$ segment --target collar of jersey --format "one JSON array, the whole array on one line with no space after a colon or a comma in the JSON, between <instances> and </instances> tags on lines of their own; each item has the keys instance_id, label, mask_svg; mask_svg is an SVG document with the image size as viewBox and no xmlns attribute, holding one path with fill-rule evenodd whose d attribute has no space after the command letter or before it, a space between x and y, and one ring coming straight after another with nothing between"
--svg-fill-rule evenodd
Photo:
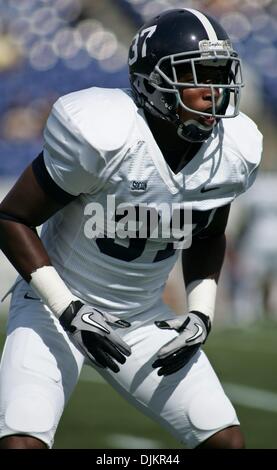
<instances>
[{"instance_id":1,"label":"collar of jersey","mask_svg":"<svg viewBox=\"0 0 277 470\"><path fill-rule=\"evenodd\" d=\"M139 110L139 115L138 124L141 130L143 136L150 150L150 155L162 179L169 189L171 193L175 194L184 188L185 183L194 175L200 167L205 149L209 146L210 140L209 138L201 147L194 157L176 174L171 169L167 163L147 123L143 110Z\"/></svg>"}]
</instances>

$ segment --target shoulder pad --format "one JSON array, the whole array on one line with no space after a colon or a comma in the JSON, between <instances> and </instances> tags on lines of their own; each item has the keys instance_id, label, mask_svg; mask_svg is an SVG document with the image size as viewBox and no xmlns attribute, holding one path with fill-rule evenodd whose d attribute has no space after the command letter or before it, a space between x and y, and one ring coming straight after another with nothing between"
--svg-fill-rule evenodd
<instances>
[{"instance_id":1,"label":"shoulder pad","mask_svg":"<svg viewBox=\"0 0 277 470\"><path fill-rule=\"evenodd\" d=\"M228 119L223 119L224 137L226 149L228 152L228 149L238 156L238 158L243 159L247 166L254 167L258 166L261 161L263 137L256 124L247 116L243 113L241 111L237 117Z\"/></svg>"},{"instance_id":2,"label":"shoulder pad","mask_svg":"<svg viewBox=\"0 0 277 470\"><path fill-rule=\"evenodd\" d=\"M118 150L124 146L130 134L134 124L137 109L132 99L125 90L117 89L109 89L92 87L91 88L71 93L62 97L57 101L56 106L64 111L82 137L91 146L100 151L113 151Z\"/></svg>"}]
</instances>

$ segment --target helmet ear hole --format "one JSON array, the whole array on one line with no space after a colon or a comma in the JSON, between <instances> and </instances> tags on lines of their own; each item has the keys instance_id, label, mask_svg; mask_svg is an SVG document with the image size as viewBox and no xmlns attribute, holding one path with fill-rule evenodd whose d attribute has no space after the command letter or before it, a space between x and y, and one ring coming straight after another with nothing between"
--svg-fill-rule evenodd
<instances>
[{"instance_id":1,"label":"helmet ear hole","mask_svg":"<svg viewBox=\"0 0 277 470\"><path fill-rule=\"evenodd\" d=\"M169 85L163 77L158 73L154 71L150 73L149 79L149 83L157 86L162 87L166 89L172 90L172 85Z\"/></svg>"},{"instance_id":2,"label":"helmet ear hole","mask_svg":"<svg viewBox=\"0 0 277 470\"><path fill-rule=\"evenodd\" d=\"M151 85L147 79L144 79L144 86L146 90L149 94L153 94L155 92L155 88Z\"/></svg>"}]
</instances>

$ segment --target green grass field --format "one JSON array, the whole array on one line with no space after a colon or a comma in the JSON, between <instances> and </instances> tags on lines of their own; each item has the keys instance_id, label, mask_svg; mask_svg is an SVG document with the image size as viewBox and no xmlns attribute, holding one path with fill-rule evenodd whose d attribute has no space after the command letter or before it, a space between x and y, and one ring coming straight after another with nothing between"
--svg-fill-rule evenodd
<instances>
[{"instance_id":1,"label":"green grass field","mask_svg":"<svg viewBox=\"0 0 277 470\"><path fill-rule=\"evenodd\" d=\"M261 448L266 449L277 448L277 375L276 371L277 357L277 323L260 323L245 329L230 329L214 331L210 337L205 349L218 375L228 391L237 410L246 439L248 448ZM87 448L91 449L136 448L180 448L180 444L156 424L128 404L108 385L99 380L98 375L89 368L85 367L79 383L63 415L56 437L55 448L74 449Z\"/></svg>"}]
</instances>

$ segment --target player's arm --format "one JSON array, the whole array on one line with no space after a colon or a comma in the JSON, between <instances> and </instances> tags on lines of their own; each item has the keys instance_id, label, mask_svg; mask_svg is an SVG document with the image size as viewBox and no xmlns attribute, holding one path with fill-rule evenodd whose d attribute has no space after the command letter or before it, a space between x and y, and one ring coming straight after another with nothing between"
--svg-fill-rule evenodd
<instances>
[{"instance_id":1,"label":"player's arm","mask_svg":"<svg viewBox=\"0 0 277 470\"><path fill-rule=\"evenodd\" d=\"M183 252L182 260L184 280L186 285L188 305L188 314L179 316L172 320L156 322L157 326L162 329L174 329L180 334L160 350L158 355L158 359L154 362L153 367L159 367L158 375L168 375L178 370L184 366L198 350L206 340L211 328L214 312L218 279L220 274L224 259L226 244L225 231L228 219L230 209L230 205L226 205L216 210L213 219L206 229L200 232L197 236L193 237L191 247Z\"/></svg>"},{"instance_id":2,"label":"player's arm","mask_svg":"<svg viewBox=\"0 0 277 470\"><path fill-rule=\"evenodd\" d=\"M42 224L59 210L76 198L59 187L50 176L46 168L42 153L24 172L0 205L0 248L20 274L26 280L59 320L65 330L70 333L72 340L78 349L94 363L101 367L109 367L116 373L119 369L114 359L123 364L130 353L130 349L109 326L125 327L130 325L120 321L116 317L97 311L90 306L86 306L75 298L54 267L36 231L36 227ZM83 318L94 315L94 325L84 322Z\"/></svg>"},{"instance_id":3,"label":"player's arm","mask_svg":"<svg viewBox=\"0 0 277 470\"><path fill-rule=\"evenodd\" d=\"M36 227L42 224L68 203L75 198L58 187L50 177L45 167L41 154L23 173L10 191L0 205L0 247L13 265L23 278L30 283L32 273L43 266L50 266L51 262L47 253L36 231Z\"/></svg>"},{"instance_id":4,"label":"player's arm","mask_svg":"<svg viewBox=\"0 0 277 470\"><path fill-rule=\"evenodd\" d=\"M217 209L211 222L208 227L192 238L192 243L190 248L183 251L182 258L183 274L188 296L188 304L189 310L196 310L200 306L212 323L214 312L216 288L225 256L226 242L225 231L230 210L230 204ZM203 302L200 304L200 298Z\"/></svg>"}]
</instances>

